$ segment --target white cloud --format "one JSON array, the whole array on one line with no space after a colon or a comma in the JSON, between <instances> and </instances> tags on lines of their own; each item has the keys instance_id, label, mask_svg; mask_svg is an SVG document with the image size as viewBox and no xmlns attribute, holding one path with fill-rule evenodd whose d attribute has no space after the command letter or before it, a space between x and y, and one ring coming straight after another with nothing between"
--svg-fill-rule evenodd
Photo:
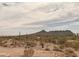
<instances>
[{"instance_id":1,"label":"white cloud","mask_svg":"<svg viewBox=\"0 0 79 59\"><path fill-rule=\"evenodd\" d=\"M79 3L63 3L65 2L61 3L58 2L54 3L56 2L52 3L37 3L32 2L28 3L8 3L2 4L4 3L0 3L0 23L1 29L0 27L0 32L9 31L11 32L13 29L16 33L19 29L21 31L25 31L24 28L25 28L27 32L31 32L41 30L41 28L44 29L50 30L51 27L51 29L57 27L55 28L59 28L61 27L62 29L66 28L66 30L69 26L66 24L68 21L71 21L69 24L77 19L79 19ZM62 24L60 25L62 26L55 25L53 24L59 23L59 24L62 23L65 22L66 23L62 25ZM51 26L52 27L46 26L50 24L54 26L53 27ZM33 30L29 31L31 30L29 29L35 29ZM8 5L4 5L6 4L7 4ZM27 30L28 29L30 30Z\"/></svg>"}]
</instances>

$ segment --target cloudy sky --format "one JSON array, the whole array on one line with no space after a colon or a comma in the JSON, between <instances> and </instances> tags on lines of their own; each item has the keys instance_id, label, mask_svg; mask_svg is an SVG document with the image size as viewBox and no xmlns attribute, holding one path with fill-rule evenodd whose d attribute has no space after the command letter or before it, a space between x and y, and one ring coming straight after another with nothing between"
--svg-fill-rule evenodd
<instances>
[{"instance_id":1,"label":"cloudy sky","mask_svg":"<svg viewBox=\"0 0 79 59\"><path fill-rule=\"evenodd\" d=\"M28 33L26 34L37 32L41 30L45 30L44 29L47 31L56 30L70 30L74 32L75 33L79 33L79 3L75 3L69 2L70 3L66 2L68 3L64 2L51 2L47 3L43 2L45 3L37 2L28 2L22 3L24 2L20 3L13 3L9 2L3 3L0 2L0 35L15 35L19 33L17 32L21 32L23 34Z\"/></svg>"}]
</instances>

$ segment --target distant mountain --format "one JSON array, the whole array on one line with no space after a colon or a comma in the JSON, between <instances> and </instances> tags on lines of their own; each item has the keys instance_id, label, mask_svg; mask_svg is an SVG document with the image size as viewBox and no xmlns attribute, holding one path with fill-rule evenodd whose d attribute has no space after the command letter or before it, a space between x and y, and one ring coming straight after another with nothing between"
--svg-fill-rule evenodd
<instances>
[{"instance_id":1,"label":"distant mountain","mask_svg":"<svg viewBox=\"0 0 79 59\"><path fill-rule=\"evenodd\" d=\"M72 37L76 36L76 34L75 34L71 31L70 30L63 30L64 31L60 30L60 31L49 31L48 33L47 31L44 30L41 30L42 31L36 32L37 33L29 34L29 35L18 35L18 36L2 36L0 37L0 41L3 41L3 40L14 39L14 40L19 40L19 41L27 41L27 40L32 40L33 42L34 40L38 40L38 38L41 38L41 40L51 40L55 38L58 38L59 39L59 36L60 38L67 38L68 37L69 39L72 39ZM69 37L70 37L70 38Z\"/></svg>"},{"instance_id":2,"label":"distant mountain","mask_svg":"<svg viewBox=\"0 0 79 59\"><path fill-rule=\"evenodd\" d=\"M59 31L52 31L46 32L45 30L41 30L43 31L40 31L36 33L30 34L32 35L45 36L45 35L48 36L50 35L55 36L69 36L76 35L74 33L69 30L65 30L61 31L63 30Z\"/></svg>"},{"instance_id":3,"label":"distant mountain","mask_svg":"<svg viewBox=\"0 0 79 59\"><path fill-rule=\"evenodd\" d=\"M56 35L62 35L71 36L75 34L69 30L64 30L62 31L52 31L48 32L49 34Z\"/></svg>"},{"instance_id":4,"label":"distant mountain","mask_svg":"<svg viewBox=\"0 0 79 59\"><path fill-rule=\"evenodd\" d=\"M44 31L46 30L41 30L41 31L31 34L34 35L44 35L48 33L49 32Z\"/></svg>"}]
</instances>

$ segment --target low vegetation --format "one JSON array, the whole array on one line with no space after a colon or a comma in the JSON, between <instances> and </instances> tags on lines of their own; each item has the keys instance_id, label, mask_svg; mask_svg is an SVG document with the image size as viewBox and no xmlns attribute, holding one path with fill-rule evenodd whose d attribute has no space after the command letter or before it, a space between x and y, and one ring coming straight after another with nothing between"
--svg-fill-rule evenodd
<instances>
[{"instance_id":1,"label":"low vegetation","mask_svg":"<svg viewBox=\"0 0 79 59\"><path fill-rule=\"evenodd\" d=\"M71 48L68 48L64 50L65 56L68 57L76 57L77 56L75 52L76 51Z\"/></svg>"},{"instance_id":2,"label":"low vegetation","mask_svg":"<svg viewBox=\"0 0 79 59\"><path fill-rule=\"evenodd\" d=\"M58 46L53 46L53 50L51 51L57 51L62 52L67 56L76 56L76 54L74 53L75 52L70 49L64 50L66 48L71 48L75 50L76 51L78 51L79 49L79 37L77 33L77 35L73 33L69 30L63 31L51 31L47 32L44 30L41 31L33 34L26 35L12 36L0 36L0 46L5 47L13 48L16 47L25 47L26 46L30 48L25 48L24 52L24 56L29 56L27 57L32 56L33 56L34 52L34 49L33 48L37 46L37 42L40 42L39 47L40 45L43 50L45 48L45 51L50 51L50 48L46 48L45 47L45 43L50 43Z\"/></svg>"},{"instance_id":3,"label":"low vegetation","mask_svg":"<svg viewBox=\"0 0 79 59\"><path fill-rule=\"evenodd\" d=\"M24 57L32 57L34 53L34 50L31 48L25 48L24 53Z\"/></svg>"}]
</instances>

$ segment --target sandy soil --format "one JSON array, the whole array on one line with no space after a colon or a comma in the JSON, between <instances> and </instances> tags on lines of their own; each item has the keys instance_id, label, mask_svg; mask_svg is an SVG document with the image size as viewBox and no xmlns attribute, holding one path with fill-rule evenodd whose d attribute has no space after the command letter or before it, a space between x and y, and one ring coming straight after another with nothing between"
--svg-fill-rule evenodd
<instances>
[{"instance_id":1,"label":"sandy soil","mask_svg":"<svg viewBox=\"0 0 79 59\"><path fill-rule=\"evenodd\" d=\"M10 48L0 47L0 56L2 57L3 56L14 57L23 56L24 50L24 48ZM33 50L35 51L33 56L36 57L48 57L51 56L49 57L55 56L53 57L58 56L64 56L64 54L60 52L53 51L49 51L37 50Z\"/></svg>"},{"instance_id":2,"label":"sandy soil","mask_svg":"<svg viewBox=\"0 0 79 59\"><path fill-rule=\"evenodd\" d=\"M24 48L12 48L0 47L0 56L3 57L3 56L10 57L20 57L24 55ZM38 49L34 49L34 53L33 57L64 57L64 53L63 52L55 51L47 51L40 49L42 50ZM79 55L79 51L75 53L77 54L78 57Z\"/></svg>"},{"instance_id":3,"label":"sandy soil","mask_svg":"<svg viewBox=\"0 0 79 59\"><path fill-rule=\"evenodd\" d=\"M64 53L55 51L48 51L36 50L33 56L38 57L56 57L60 56L60 57L64 56Z\"/></svg>"},{"instance_id":4,"label":"sandy soil","mask_svg":"<svg viewBox=\"0 0 79 59\"><path fill-rule=\"evenodd\" d=\"M23 54L24 48L10 48L0 47L0 56L16 56L14 57L18 56L22 56Z\"/></svg>"}]
</instances>

